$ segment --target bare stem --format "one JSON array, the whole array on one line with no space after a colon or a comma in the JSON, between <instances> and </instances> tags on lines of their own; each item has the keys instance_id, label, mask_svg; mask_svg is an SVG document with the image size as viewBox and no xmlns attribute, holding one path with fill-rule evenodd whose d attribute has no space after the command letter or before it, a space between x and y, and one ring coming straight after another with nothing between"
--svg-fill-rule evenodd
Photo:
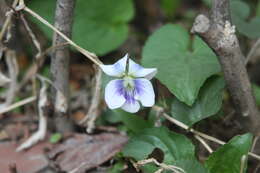
<instances>
[{"instance_id":1,"label":"bare stem","mask_svg":"<svg viewBox=\"0 0 260 173\"><path fill-rule=\"evenodd\" d=\"M32 41L34 44L38 52L36 56L36 58L40 58L38 57L40 56L42 52L40 44L32 30L29 25L23 14L21 14L21 19L25 27L25 28L27 31L32 40Z\"/></svg>"},{"instance_id":2,"label":"bare stem","mask_svg":"<svg viewBox=\"0 0 260 173\"><path fill-rule=\"evenodd\" d=\"M156 159L152 158L148 158L150 159L141 160L136 163L134 163L134 167L139 168L137 167L143 166L150 163L154 163L156 165L160 167L160 170L159 168L158 173L162 171L163 170L169 170L173 172L174 173L185 173L185 172L182 168L172 165L168 165L163 163L159 163Z\"/></svg>"},{"instance_id":3,"label":"bare stem","mask_svg":"<svg viewBox=\"0 0 260 173\"><path fill-rule=\"evenodd\" d=\"M260 135L260 116L255 100L254 96L252 92L251 84L249 79L245 65L245 58L241 51L239 43L235 33L235 26L232 26L229 19L230 17L229 0L213 0L212 11L211 19L202 14L197 17L193 25L192 32L198 34L208 45L215 53L218 57L218 59L222 69L229 93L230 93L233 104L237 113L243 116L239 117L243 120L244 124L247 129L252 132L256 135Z\"/></svg>"},{"instance_id":4,"label":"bare stem","mask_svg":"<svg viewBox=\"0 0 260 173\"><path fill-rule=\"evenodd\" d=\"M53 84L56 88L52 90L52 104L54 105L55 117L55 121L54 119L56 130L60 132L64 132L73 131L73 123L65 116L60 115L68 115L69 111L69 103L70 99L69 88L69 73L70 53L69 46L65 46L54 50L51 56L51 68L50 68ZM54 31L53 38L53 46L59 45L64 43L69 40L70 40L72 31L74 11L75 5L76 0L57 0L56 3L54 28L60 33Z\"/></svg>"},{"instance_id":5,"label":"bare stem","mask_svg":"<svg viewBox=\"0 0 260 173\"><path fill-rule=\"evenodd\" d=\"M221 22L230 21L230 7L229 0L213 0L212 3L212 11L211 9L212 20L215 20L213 21L218 23ZM222 24L224 24L223 22Z\"/></svg>"},{"instance_id":6,"label":"bare stem","mask_svg":"<svg viewBox=\"0 0 260 173\"><path fill-rule=\"evenodd\" d=\"M204 139L197 135L194 135L195 138L207 149L209 153L212 153L213 151L209 145L204 141Z\"/></svg>"}]
</instances>

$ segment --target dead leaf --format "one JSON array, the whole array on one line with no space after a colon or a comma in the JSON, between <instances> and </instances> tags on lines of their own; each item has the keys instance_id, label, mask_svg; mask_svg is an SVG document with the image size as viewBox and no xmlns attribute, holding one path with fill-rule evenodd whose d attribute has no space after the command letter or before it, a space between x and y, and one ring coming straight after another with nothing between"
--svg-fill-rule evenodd
<instances>
[{"instance_id":1,"label":"dead leaf","mask_svg":"<svg viewBox=\"0 0 260 173\"><path fill-rule=\"evenodd\" d=\"M61 170L61 171L77 173L84 173L85 171L96 167L112 158L116 153L120 151L128 139L127 137L119 134L107 133L103 133L98 135L88 135L76 134L69 138L61 144L58 144L49 154L50 158L55 161L54 162Z\"/></svg>"},{"instance_id":2,"label":"dead leaf","mask_svg":"<svg viewBox=\"0 0 260 173\"><path fill-rule=\"evenodd\" d=\"M4 143L0 143L0 172L3 173L8 173L9 171L9 165L11 164L15 164L18 172L21 173L35 173L44 168L48 166L48 160L45 156L44 151L44 149L49 148L50 150L51 146L52 145L47 142L42 142L36 145L29 150L22 152L15 152L17 146L15 144L8 142L2 142Z\"/></svg>"}]
</instances>

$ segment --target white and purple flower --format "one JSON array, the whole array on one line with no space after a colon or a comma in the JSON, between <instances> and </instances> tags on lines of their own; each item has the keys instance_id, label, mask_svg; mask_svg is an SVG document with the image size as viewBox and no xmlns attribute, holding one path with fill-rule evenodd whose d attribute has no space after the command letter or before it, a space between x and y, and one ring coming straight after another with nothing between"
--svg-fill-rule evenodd
<instances>
[{"instance_id":1,"label":"white and purple flower","mask_svg":"<svg viewBox=\"0 0 260 173\"><path fill-rule=\"evenodd\" d=\"M139 100L144 107L152 107L155 102L155 96L152 84L149 80L153 78L157 72L157 68L144 68L133 61L129 58L127 53L122 59L118 60L115 64L111 65L102 65L100 66L104 73L110 76L120 78L110 81L105 88L105 100L107 104L110 109L122 108L124 110L128 112L133 113L137 112L140 108Z\"/></svg>"}]
</instances>

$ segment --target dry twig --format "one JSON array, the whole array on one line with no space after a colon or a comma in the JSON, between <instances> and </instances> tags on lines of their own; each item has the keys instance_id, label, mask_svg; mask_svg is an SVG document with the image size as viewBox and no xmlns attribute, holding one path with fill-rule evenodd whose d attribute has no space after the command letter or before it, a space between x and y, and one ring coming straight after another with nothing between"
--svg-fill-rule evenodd
<instances>
[{"instance_id":1,"label":"dry twig","mask_svg":"<svg viewBox=\"0 0 260 173\"><path fill-rule=\"evenodd\" d=\"M15 92L17 85L17 84L18 66L16 58L16 54L15 51L11 50L7 50L5 54L6 54L5 59L6 57L6 63L8 68L9 78L10 80L9 85L7 93L6 91L5 101L4 103L0 105L0 111L6 107L8 107L13 101L15 97Z\"/></svg>"},{"instance_id":2,"label":"dry twig","mask_svg":"<svg viewBox=\"0 0 260 173\"><path fill-rule=\"evenodd\" d=\"M88 51L82 48L75 43L65 35L53 26L46 20L40 16L32 10L26 6L22 6L20 10L22 9L27 12L34 17L54 31L54 32L58 34L72 46L88 58L93 62L99 66L99 65L103 64L97 57L95 54Z\"/></svg>"},{"instance_id":3,"label":"dry twig","mask_svg":"<svg viewBox=\"0 0 260 173\"><path fill-rule=\"evenodd\" d=\"M38 103L39 124L39 128L38 128L37 132L35 132L32 136L19 146L16 150L18 152L31 147L31 146L44 139L47 129L47 118L45 114L44 113L44 107L46 107L47 103L47 85L45 80L44 79L44 78L39 77L40 81L41 79L42 86L40 90L39 98Z\"/></svg>"},{"instance_id":4,"label":"dry twig","mask_svg":"<svg viewBox=\"0 0 260 173\"><path fill-rule=\"evenodd\" d=\"M99 114L99 110L98 109L100 101L101 94L101 90L102 74L102 70L100 68L96 67L94 68L96 69L95 82L94 93L92 97L91 104L87 113L84 118L84 119L81 120L80 124L86 124L87 129L85 130L89 133L91 133L93 130L95 126L95 121L97 118Z\"/></svg>"},{"instance_id":5,"label":"dry twig","mask_svg":"<svg viewBox=\"0 0 260 173\"><path fill-rule=\"evenodd\" d=\"M32 40L32 41L36 48L38 52L36 55L36 59L37 59L41 56L42 52L40 44L32 30L29 25L23 14L21 14L20 17L25 27L25 28L27 31Z\"/></svg>"},{"instance_id":6,"label":"dry twig","mask_svg":"<svg viewBox=\"0 0 260 173\"><path fill-rule=\"evenodd\" d=\"M36 96L33 96L29 97L25 99L15 103L7 107L4 107L4 108L0 110L0 114L2 114L10 111L14 109L27 104L32 102L36 100Z\"/></svg>"},{"instance_id":7,"label":"dry twig","mask_svg":"<svg viewBox=\"0 0 260 173\"><path fill-rule=\"evenodd\" d=\"M213 151L209 145L204 141L204 139L197 135L194 135L195 138L206 148L209 153L212 153Z\"/></svg>"},{"instance_id":8,"label":"dry twig","mask_svg":"<svg viewBox=\"0 0 260 173\"><path fill-rule=\"evenodd\" d=\"M9 26L14 12L12 11L14 10L9 10L11 11L8 11L6 15L7 15L7 17L1 30L0 35L0 40L1 42ZM19 0L14 0L12 6L14 9L18 3Z\"/></svg>"},{"instance_id":9,"label":"dry twig","mask_svg":"<svg viewBox=\"0 0 260 173\"><path fill-rule=\"evenodd\" d=\"M138 163L134 163L134 167L137 168L141 166L143 166L150 163L154 163L156 165L160 167L161 168L154 173L159 173L165 170L168 170L173 172L174 173L185 173L185 172L182 168L172 165L168 165L163 163L159 163L156 159L152 158L147 159L143 160L136 162Z\"/></svg>"}]
</instances>

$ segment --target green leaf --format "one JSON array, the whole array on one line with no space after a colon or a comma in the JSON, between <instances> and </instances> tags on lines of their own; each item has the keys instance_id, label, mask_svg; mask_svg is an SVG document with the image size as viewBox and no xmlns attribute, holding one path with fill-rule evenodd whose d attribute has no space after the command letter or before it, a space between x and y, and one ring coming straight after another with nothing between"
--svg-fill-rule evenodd
<instances>
[{"instance_id":1,"label":"green leaf","mask_svg":"<svg viewBox=\"0 0 260 173\"><path fill-rule=\"evenodd\" d=\"M150 153L156 148L160 149L165 153L164 158L164 162L167 163L181 159L193 158L194 156L194 147L190 141L185 137L182 135L177 134L168 130L168 129L164 127L159 127L161 128L149 128L144 130L140 133L132 138L123 150L123 152L124 156L131 157L135 158L137 160L141 160L147 158Z\"/></svg>"},{"instance_id":2,"label":"green leaf","mask_svg":"<svg viewBox=\"0 0 260 173\"><path fill-rule=\"evenodd\" d=\"M248 20L248 19L250 15L250 9L247 3L244 2L239 0L234 0L230 2L231 13L231 17L233 22L237 28L240 33L252 39L260 37L260 29L259 31L260 23L260 17L258 16L255 17L250 20Z\"/></svg>"},{"instance_id":3,"label":"green leaf","mask_svg":"<svg viewBox=\"0 0 260 173\"><path fill-rule=\"evenodd\" d=\"M211 0L202 0L205 5L209 7L211 6Z\"/></svg>"},{"instance_id":4,"label":"green leaf","mask_svg":"<svg viewBox=\"0 0 260 173\"><path fill-rule=\"evenodd\" d=\"M180 6L181 4L181 0L162 0L160 1L161 5L161 6L165 14L169 17L173 17L175 15L176 11Z\"/></svg>"},{"instance_id":5,"label":"green leaf","mask_svg":"<svg viewBox=\"0 0 260 173\"><path fill-rule=\"evenodd\" d=\"M146 43L142 53L143 57L142 61L144 66L151 67L158 67L158 72L157 77L179 100L189 105L192 105L197 97L200 88L206 80L208 78L216 73L220 72L220 67L218 63L215 54L211 50L202 40L197 37L195 37L193 44L193 53L188 50L190 44L190 40L188 32L183 28L179 25L167 24L159 29L150 37Z\"/></svg>"},{"instance_id":6,"label":"green leaf","mask_svg":"<svg viewBox=\"0 0 260 173\"><path fill-rule=\"evenodd\" d=\"M106 118L109 122L123 122L127 129L137 133L141 131L146 128L150 128L154 126L153 125L152 122L147 121L140 117L140 116L130 113L124 111L119 109L115 109L117 110L110 110L105 114Z\"/></svg>"},{"instance_id":7,"label":"green leaf","mask_svg":"<svg viewBox=\"0 0 260 173\"><path fill-rule=\"evenodd\" d=\"M54 144L58 142L62 139L62 134L60 133L55 133L53 134L52 134L49 140L51 144L52 143Z\"/></svg>"},{"instance_id":8,"label":"green leaf","mask_svg":"<svg viewBox=\"0 0 260 173\"><path fill-rule=\"evenodd\" d=\"M211 78L207 80L207 81L203 86L200 91L197 99L193 105L189 106L183 103L176 99L173 101L172 105L171 116L180 121L190 126L199 121L215 114L220 110L222 104L223 92L224 85L224 81L223 77L215 76Z\"/></svg>"},{"instance_id":9,"label":"green leaf","mask_svg":"<svg viewBox=\"0 0 260 173\"><path fill-rule=\"evenodd\" d=\"M252 140L252 135L250 134L244 134L246 135L237 136L232 139L226 144L218 149L217 151L211 154L205 163L206 167L209 169L210 173L238 173L240 172L241 158L243 155L247 155L251 146Z\"/></svg>"},{"instance_id":10,"label":"green leaf","mask_svg":"<svg viewBox=\"0 0 260 173\"><path fill-rule=\"evenodd\" d=\"M195 159L188 159L184 160L178 160L175 162L175 166L177 166L183 168L185 168L183 169L187 172L185 173L209 173L209 171L199 162Z\"/></svg>"},{"instance_id":11,"label":"green leaf","mask_svg":"<svg viewBox=\"0 0 260 173\"><path fill-rule=\"evenodd\" d=\"M256 15L259 16L260 16L260 1L258 1L256 11Z\"/></svg>"},{"instance_id":12,"label":"green leaf","mask_svg":"<svg viewBox=\"0 0 260 173\"><path fill-rule=\"evenodd\" d=\"M260 87L257 85L252 85L256 100L257 105L260 106Z\"/></svg>"},{"instance_id":13,"label":"green leaf","mask_svg":"<svg viewBox=\"0 0 260 173\"><path fill-rule=\"evenodd\" d=\"M77 0L75 12L75 16L73 28L73 32L72 37L74 41L87 50L92 51L99 55L103 55L117 48L127 39L128 33L128 28L127 23L132 19L134 14L134 10L132 0ZM46 19L51 23L53 23L54 14L56 1L52 0L35 0L29 2L29 6L39 14ZM51 30L41 24L39 25L47 35L51 38L52 34Z\"/></svg>"},{"instance_id":14,"label":"green leaf","mask_svg":"<svg viewBox=\"0 0 260 173\"><path fill-rule=\"evenodd\" d=\"M188 173L205 173L207 172L199 162L195 159L194 152L194 147L192 143L184 136L170 131L164 127L158 128L152 128L146 129L139 133L135 136L131 138L127 145L123 148L123 155L126 157L131 157L137 160L141 160L145 159L157 148L164 152L164 156L163 163L173 165L178 165ZM193 169L189 169L190 166L197 167ZM145 170L153 169L151 168L147 169L147 166ZM196 169L201 171L195 172ZM193 165L189 165L192 161Z\"/></svg>"},{"instance_id":15,"label":"green leaf","mask_svg":"<svg viewBox=\"0 0 260 173\"><path fill-rule=\"evenodd\" d=\"M116 110L116 112L120 114L120 117L125 126L130 130L137 133L141 131L146 128L150 128L154 126L153 125L152 123L145 120L137 115L123 111L124 110Z\"/></svg>"},{"instance_id":16,"label":"green leaf","mask_svg":"<svg viewBox=\"0 0 260 173\"><path fill-rule=\"evenodd\" d=\"M112 123L117 123L122 122L121 119L120 114L116 112L118 111L114 110L107 109L101 117L103 117L107 122Z\"/></svg>"},{"instance_id":17,"label":"green leaf","mask_svg":"<svg viewBox=\"0 0 260 173\"><path fill-rule=\"evenodd\" d=\"M113 164L113 167L108 170L108 173L118 173L122 172L123 168L124 170L124 166L125 164L121 161L117 162L114 166Z\"/></svg>"}]
</instances>

